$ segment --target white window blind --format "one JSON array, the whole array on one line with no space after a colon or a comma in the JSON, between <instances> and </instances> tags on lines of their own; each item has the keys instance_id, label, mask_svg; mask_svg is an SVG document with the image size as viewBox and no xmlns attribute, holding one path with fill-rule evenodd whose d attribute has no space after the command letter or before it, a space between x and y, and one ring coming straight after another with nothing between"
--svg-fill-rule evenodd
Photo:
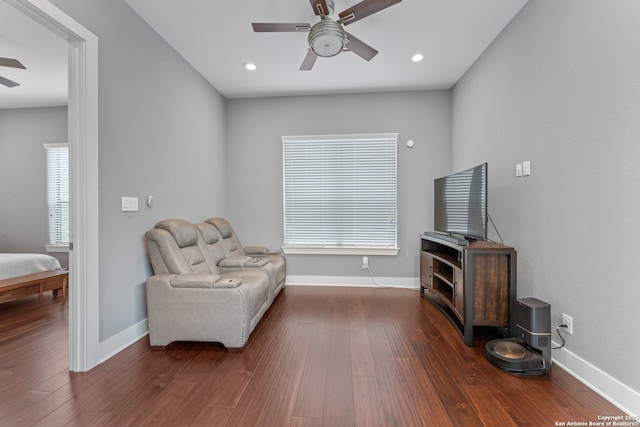
<instances>
[{"instance_id":1,"label":"white window blind","mask_svg":"<svg viewBox=\"0 0 640 427\"><path fill-rule=\"evenodd\" d=\"M284 163L284 251L290 253L327 253L396 254L397 248L397 134L282 137Z\"/></svg>"},{"instance_id":2,"label":"white window blind","mask_svg":"<svg viewBox=\"0 0 640 427\"><path fill-rule=\"evenodd\" d=\"M68 144L64 143L58 143L54 144L45 144L47 159L47 189L49 241L48 246L62 246L67 247L69 242L69 167Z\"/></svg>"}]
</instances>

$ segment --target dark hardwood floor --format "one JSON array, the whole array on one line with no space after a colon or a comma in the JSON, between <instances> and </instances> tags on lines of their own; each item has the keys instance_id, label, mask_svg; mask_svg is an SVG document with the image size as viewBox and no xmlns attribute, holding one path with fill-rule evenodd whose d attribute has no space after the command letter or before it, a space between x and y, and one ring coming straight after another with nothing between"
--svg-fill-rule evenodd
<instances>
[{"instance_id":1,"label":"dark hardwood floor","mask_svg":"<svg viewBox=\"0 0 640 427\"><path fill-rule=\"evenodd\" d=\"M557 366L543 377L518 377L495 368L484 357L484 343L493 337L491 330L480 330L473 347L467 347L447 319L415 290L402 289L288 286L279 296L251 336L245 353L229 353L217 344L174 343L164 352L150 352L146 337L87 373L68 373L68 306L48 295L39 304L37 296L0 305L0 426L134 426L155 425L178 426L527 426L553 426L566 421L597 421L599 415L615 415L623 413Z\"/></svg>"}]
</instances>

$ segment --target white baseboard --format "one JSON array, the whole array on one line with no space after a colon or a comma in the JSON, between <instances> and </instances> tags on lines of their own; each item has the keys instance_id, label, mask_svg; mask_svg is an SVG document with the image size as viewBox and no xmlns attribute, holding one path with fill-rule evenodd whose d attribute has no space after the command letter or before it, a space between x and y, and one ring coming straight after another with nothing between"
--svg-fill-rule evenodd
<instances>
[{"instance_id":1,"label":"white baseboard","mask_svg":"<svg viewBox=\"0 0 640 427\"><path fill-rule=\"evenodd\" d=\"M357 276L314 276L288 275L286 279L286 285L304 285L327 286L345 286L368 287L391 287L402 288L419 289L419 277L383 277Z\"/></svg>"},{"instance_id":2,"label":"white baseboard","mask_svg":"<svg viewBox=\"0 0 640 427\"><path fill-rule=\"evenodd\" d=\"M552 363L556 364L564 369L573 376L626 413L633 416L640 416L640 392L634 390L595 366L565 348L558 350L554 350L554 357L552 359ZM554 342L552 346L556 347L560 345ZM601 414L604 415L616 415L614 414Z\"/></svg>"},{"instance_id":3,"label":"white baseboard","mask_svg":"<svg viewBox=\"0 0 640 427\"><path fill-rule=\"evenodd\" d=\"M145 319L100 343L99 362L100 364L126 348L143 337L148 334L148 321L145 317Z\"/></svg>"}]
</instances>

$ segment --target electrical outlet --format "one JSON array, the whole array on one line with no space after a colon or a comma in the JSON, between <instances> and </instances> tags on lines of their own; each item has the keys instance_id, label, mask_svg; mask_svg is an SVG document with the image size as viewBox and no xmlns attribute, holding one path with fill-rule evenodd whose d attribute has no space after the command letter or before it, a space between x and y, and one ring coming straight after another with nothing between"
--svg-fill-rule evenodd
<instances>
[{"instance_id":1,"label":"electrical outlet","mask_svg":"<svg viewBox=\"0 0 640 427\"><path fill-rule=\"evenodd\" d=\"M368 258L367 256L363 256L362 261L362 267L363 269L367 269L368 267Z\"/></svg>"},{"instance_id":2,"label":"electrical outlet","mask_svg":"<svg viewBox=\"0 0 640 427\"><path fill-rule=\"evenodd\" d=\"M562 323L566 325L565 331L572 336L573 332L573 317L568 315L564 313L562 315Z\"/></svg>"}]
</instances>

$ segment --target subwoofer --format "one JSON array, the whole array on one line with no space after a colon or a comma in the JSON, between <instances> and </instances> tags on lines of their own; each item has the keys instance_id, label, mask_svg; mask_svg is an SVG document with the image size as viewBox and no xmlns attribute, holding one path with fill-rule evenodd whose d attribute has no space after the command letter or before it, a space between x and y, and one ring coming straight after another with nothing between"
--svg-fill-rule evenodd
<instances>
[{"instance_id":1,"label":"subwoofer","mask_svg":"<svg viewBox=\"0 0 640 427\"><path fill-rule=\"evenodd\" d=\"M516 337L493 340L487 343L485 348L487 359L496 366L512 373L522 375L540 375L551 369L551 333L550 304L535 298L525 298L517 300L516 315Z\"/></svg>"}]
</instances>

